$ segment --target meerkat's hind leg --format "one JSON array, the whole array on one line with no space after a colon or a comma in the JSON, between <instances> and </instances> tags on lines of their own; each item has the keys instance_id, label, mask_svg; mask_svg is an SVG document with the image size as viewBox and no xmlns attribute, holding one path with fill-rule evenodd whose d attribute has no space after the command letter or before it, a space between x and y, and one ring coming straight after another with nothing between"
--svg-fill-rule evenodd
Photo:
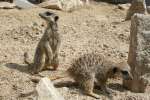
<instances>
[{"instance_id":1,"label":"meerkat's hind leg","mask_svg":"<svg viewBox=\"0 0 150 100\"><path fill-rule=\"evenodd\" d=\"M42 51L38 50L36 53L34 61L34 66L33 73L31 74L36 74L43 70L45 66L45 55Z\"/></svg>"},{"instance_id":2,"label":"meerkat's hind leg","mask_svg":"<svg viewBox=\"0 0 150 100\"><path fill-rule=\"evenodd\" d=\"M83 83L84 85L84 94L86 94L87 95L95 98L98 99L100 98L100 96L94 93L93 94L94 84L94 80L92 79L90 80L88 80Z\"/></svg>"},{"instance_id":3,"label":"meerkat's hind leg","mask_svg":"<svg viewBox=\"0 0 150 100\"><path fill-rule=\"evenodd\" d=\"M46 43L45 44L45 48L44 46L46 56L45 54L45 67L44 65L45 69L50 69L47 67L51 66L53 56L52 53L51 47L50 47L48 42Z\"/></svg>"},{"instance_id":4,"label":"meerkat's hind leg","mask_svg":"<svg viewBox=\"0 0 150 100\"><path fill-rule=\"evenodd\" d=\"M100 96L94 93L93 94L94 84L94 78L95 77L91 76L92 77L87 80L82 81L84 80L81 81L83 82L79 82L79 84L82 88L83 89L83 93L87 95L95 98L98 99L100 98Z\"/></svg>"},{"instance_id":5,"label":"meerkat's hind leg","mask_svg":"<svg viewBox=\"0 0 150 100\"><path fill-rule=\"evenodd\" d=\"M55 54L52 61L52 65L55 71L56 69L57 71L59 64L58 54Z\"/></svg>"},{"instance_id":6,"label":"meerkat's hind leg","mask_svg":"<svg viewBox=\"0 0 150 100\"><path fill-rule=\"evenodd\" d=\"M51 68L50 69L51 63L48 57L46 55L45 59L45 63L44 70L50 70Z\"/></svg>"}]
</instances>

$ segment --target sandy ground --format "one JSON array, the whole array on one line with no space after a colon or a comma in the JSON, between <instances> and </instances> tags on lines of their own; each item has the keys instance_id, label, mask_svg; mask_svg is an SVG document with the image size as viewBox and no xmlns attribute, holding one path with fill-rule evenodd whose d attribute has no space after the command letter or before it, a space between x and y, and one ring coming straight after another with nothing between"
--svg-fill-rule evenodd
<instances>
[{"instance_id":1,"label":"sandy ground","mask_svg":"<svg viewBox=\"0 0 150 100\"><path fill-rule=\"evenodd\" d=\"M77 10L71 13L69 13L58 11L52 11L57 13L60 17L59 24L59 32L61 35L62 42L61 45L59 59L60 57L60 66L58 71L44 71L39 73L46 76L51 75L55 75L60 73L64 71L69 67L71 60L86 52L90 52L96 50L105 55L117 61L126 60L127 58L129 44L130 22L131 21L123 22L126 12L126 10L120 10L117 6L105 3L98 2L100 3L95 3L90 7ZM45 11L48 9L36 8L35 9L19 10L18 9L6 10L0 9L0 100L33 100L34 96L33 95L25 97L19 96L23 93L27 93L32 91L35 89L36 83L32 82L30 79L31 76L28 71L28 67L24 64L23 60L23 56L24 52L28 51L32 60L35 50L36 46L38 42L41 37L46 26L44 21L38 16L38 13ZM66 100L94 100L94 98L84 95L80 92L80 89L73 87L70 88L66 87L61 87L63 88L58 88L61 94L64 96ZM108 82L110 87L117 93L112 97L115 98L130 92L123 88L121 84L121 80L113 79ZM101 95L101 100L106 100L113 99L99 91L100 97Z\"/></svg>"}]
</instances>

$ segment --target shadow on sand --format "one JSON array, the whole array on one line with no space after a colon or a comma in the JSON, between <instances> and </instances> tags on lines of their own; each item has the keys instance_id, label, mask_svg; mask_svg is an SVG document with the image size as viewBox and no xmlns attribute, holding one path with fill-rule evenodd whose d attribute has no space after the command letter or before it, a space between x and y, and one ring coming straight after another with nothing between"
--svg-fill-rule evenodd
<instances>
[{"instance_id":1,"label":"shadow on sand","mask_svg":"<svg viewBox=\"0 0 150 100\"><path fill-rule=\"evenodd\" d=\"M22 64L12 63L6 63L5 66L9 68L19 70L17 71L23 72L29 74L31 73L31 67L27 65L22 65L24 64L20 65Z\"/></svg>"}]
</instances>

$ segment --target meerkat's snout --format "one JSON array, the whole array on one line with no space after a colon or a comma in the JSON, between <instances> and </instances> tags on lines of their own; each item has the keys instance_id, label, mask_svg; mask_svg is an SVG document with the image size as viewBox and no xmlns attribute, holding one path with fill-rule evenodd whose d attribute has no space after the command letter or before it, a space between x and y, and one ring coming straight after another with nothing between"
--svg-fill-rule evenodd
<instances>
[{"instance_id":1,"label":"meerkat's snout","mask_svg":"<svg viewBox=\"0 0 150 100\"><path fill-rule=\"evenodd\" d=\"M117 64L118 71L121 75L123 79L128 80L132 80L133 78L132 74L131 73L131 68L129 64L126 62L124 61Z\"/></svg>"},{"instance_id":2,"label":"meerkat's snout","mask_svg":"<svg viewBox=\"0 0 150 100\"><path fill-rule=\"evenodd\" d=\"M123 79L128 80L132 80L133 78L132 74L128 71L121 71L121 72Z\"/></svg>"},{"instance_id":3,"label":"meerkat's snout","mask_svg":"<svg viewBox=\"0 0 150 100\"><path fill-rule=\"evenodd\" d=\"M58 21L59 17L58 15L52 12L47 11L43 13L39 13L39 16L47 21L56 22Z\"/></svg>"}]
</instances>

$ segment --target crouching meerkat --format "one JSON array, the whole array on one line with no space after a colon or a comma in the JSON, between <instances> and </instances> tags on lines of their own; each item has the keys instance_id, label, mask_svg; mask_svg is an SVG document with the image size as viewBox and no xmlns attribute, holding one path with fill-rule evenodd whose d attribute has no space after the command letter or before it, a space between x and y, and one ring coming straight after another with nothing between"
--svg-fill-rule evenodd
<instances>
[{"instance_id":1,"label":"crouching meerkat","mask_svg":"<svg viewBox=\"0 0 150 100\"><path fill-rule=\"evenodd\" d=\"M60 44L61 40L60 41L60 36L58 32L58 27L57 22L59 18L59 16L51 12L47 12L49 11L43 13L39 13L39 16L47 22L47 28L46 28L44 33L37 46L34 57L33 63L32 64L29 60L28 53L25 53L24 56L24 62L28 64L29 65L31 65L33 69L33 73L37 73L43 70L43 69L47 69L49 65L50 66L53 66L54 70L56 70L58 68L59 62L58 56Z\"/></svg>"},{"instance_id":2,"label":"crouching meerkat","mask_svg":"<svg viewBox=\"0 0 150 100\"><path fill-rule=\"evenodd\" d=\"M111 61L106 58L104 58L104 56L97 53L87 53L89 54L85 54L74 60L73 61L70 67L66 72L68 73L69 77L73 78L79 85L79 86L83 91L84 94L91 96L98 99L99 97L100 96L94 93L93 94L94 84L95 83L100 86L103 91L108 94L110 94L112 92L106 85L107 80L117 74L121 74L122 78L127 80L132 79L132 75L130 71L130 66L125 62L115 63Z\"/></svg>"}]
</instances>

